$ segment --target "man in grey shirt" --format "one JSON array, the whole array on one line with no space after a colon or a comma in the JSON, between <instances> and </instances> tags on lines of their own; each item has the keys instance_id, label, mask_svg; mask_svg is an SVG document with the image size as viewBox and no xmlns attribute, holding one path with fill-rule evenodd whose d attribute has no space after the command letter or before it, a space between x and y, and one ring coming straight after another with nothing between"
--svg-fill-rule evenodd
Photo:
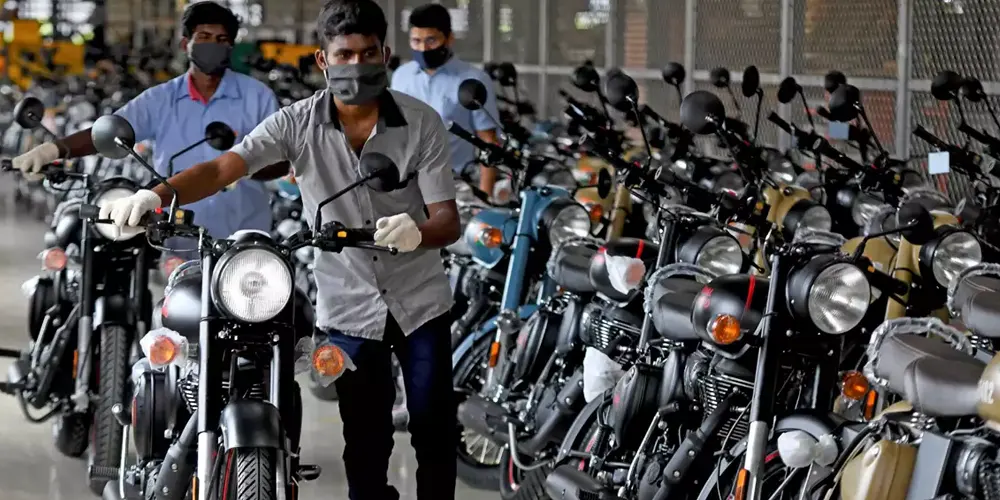
<instances>
[{"instance_id":1,"label":"man in grey shirt","mask_svg":"<svg viewBox=\"0 0 1000 500\"><path fill-rule=\"evenodd\" d=\"M244 176L281 161L291 161L302 194L305 214L314 214L319 203L359 177L359 157L371 152L383 153L396 163L401 179L410 179L401 189L387 193L360 187L324 207L322 220L343 222L349 228L375 228L375 243L398 248L398 256L350 247L339 253L320 253L315 270L317 285L317 326L345 351L357 367L336 381L344 427L344 461L352 500L393 500L399 495L388 483L386 473L393 444L391 412L395 395L389 358L394 351L403 369L410 418L409 427L418 462L417 495L420 500L453 500L455 489L456 411L451 379L450 326L451 291L437 250L457 240L460 229L448 152L448 135L438 114L429 106L404 94L388 90L386 66L390 50L383 45L387 29L384 13L373 0L328 0L320 15L317 28L324 48L315 55L328 80L328 88L271 115L231 150L214 160L197 165L169 179L183 205L207 197ZM102 206L101 218L111 217L118 226L135 226L145 212L170 204L171 195L163 185Z\"/></svg>"}]
</instances>

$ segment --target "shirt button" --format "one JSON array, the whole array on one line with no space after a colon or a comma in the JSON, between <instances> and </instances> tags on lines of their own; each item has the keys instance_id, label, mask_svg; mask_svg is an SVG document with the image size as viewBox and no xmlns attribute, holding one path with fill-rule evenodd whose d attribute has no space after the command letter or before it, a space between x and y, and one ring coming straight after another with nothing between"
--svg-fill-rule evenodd
<instances>
[{"instance_id":1,"label":"shirt button","mask_svg":"<svg viewBox=\"0 0 1000 500\"><path fill-rule=\"evenodd\" d=\"M365 223L365 225L371 225L372 221L370 220L366 220Z\"/></svg>"},{"instance_id":2,"label":"shirt button","mask_svg":"<svg viewBox=\"0 0 1000 500\"><path fill-rule=\"evenodd\" d=\"M372 259L374 261L378 261L378 257L377 256L373 256Z\"/></svg>"},{"instance_id":3,"label":"shirt button","mask_svg":"<svg viewBox=\"0 0 1000 500\"><path fill-rule=\"evenodd\" d=\"M387 293L387 290L386 289L382 289L381 292L383 295Z\"/></svg>"}]
</instances>

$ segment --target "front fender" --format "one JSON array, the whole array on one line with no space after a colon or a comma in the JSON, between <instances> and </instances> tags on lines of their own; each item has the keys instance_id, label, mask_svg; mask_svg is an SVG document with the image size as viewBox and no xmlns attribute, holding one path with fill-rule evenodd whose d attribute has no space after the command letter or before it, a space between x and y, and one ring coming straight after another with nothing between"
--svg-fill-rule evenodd
<instances>
[{"instance_id":1,"label":"front fender","mask_svg":"<svg viewBox=\"0 0 1000 500\"><path fill-rule=\"evenodd\" d=\"M123 295L113 295L109 296L100 296L95 299L93 317L93 326L96 328L104 324L132 324L129 298Z\"/></svg>"},{"instance_id":2,"label":"front fender","mask_svg":"<svg viewBox=\"0 0 1000 500\"><path fill-rule=\"evenodd\" d=\"M223 439L223 444L226 451L235 448L264 448L283 449L284 434L278 409L268 402L253 400L236 400L229 403L222 411L219 423Z\"/></svg>"},{"instance_id":3,"label":"front fender","mask_svg":"<svg viewBox=\"0 0 1000 500\"><path fill-rule=\"evenodd\" d=\"M488 320L479 328L463 339L453 351L453 367L457 367L466 354L470 351L477 342L482 339L495 333L497 327L496 322L496 316ZM529 304L518 307L518 315L523 320L528 319L539 307L535 304Z\"/></svg>"}]
</instances>

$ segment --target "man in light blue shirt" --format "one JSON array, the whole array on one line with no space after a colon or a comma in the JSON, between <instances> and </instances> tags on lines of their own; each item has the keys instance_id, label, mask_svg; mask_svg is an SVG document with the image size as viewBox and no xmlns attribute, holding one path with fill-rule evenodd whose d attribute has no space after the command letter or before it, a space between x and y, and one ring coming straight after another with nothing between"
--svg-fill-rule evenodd
<instances>
[{"instance_id":1,"label":"man in light blue shirt","mask_svg":"<svg viewBox=\"0 0 1000 500\"><path fill-rule=\"evenodd\" d=\"M410 31L410 44L413 60L400 66L392 75L391 88L418 98L435 109L446 123L454 122L489 143L497 143L497 126L492 117L498 117L496 99L491 80L481 69L459 59L450 49L455 39L448 10L439 4L427 4L414 9L409 17ZM468 78L479 79L488 89L488 97L483 109L470 111L461 106L457 98L459 85ZM452 134L450 141L452 167L456 174L476 161L475 147ZM488 193L493 193L496 172L491 167L481 166L479 176L480 189Z\"/></svg>"},{"instance_id":2,"label":"man in light blue shirt","mask_svg":"<svg viewBox=\"0 0 1000 500\"><path fill-rule=\"evenodd\" d=\"M238 141L279 108L276 97L267 86L253 78L228 69L233 44L240 23L231 11L212 1L190 4L182 16L183 33L179 48L185 51L190 62L189 72L145 91L115 113L128 120L134 129L137 141L154 140L154 165L161 175L168 176L168 164L171 156L203 138L207 124L217 121L224 123L236 132ZM194 211L199 225L206 227L213 237L224 238L241 229L270 230L272 222L267 191L262 183L254 180L241 180L228 189L185 207ZM52 143L46 143L15 159L14 166L30 173L59 158L72 158L96 153L89 128ZM182 171L193 165L216 158L220 153L207 144L203 144L174 159L173 174ZM256 179L275 178L288 172L286 163L273 166Z\"/></svg>"}]
</instances>

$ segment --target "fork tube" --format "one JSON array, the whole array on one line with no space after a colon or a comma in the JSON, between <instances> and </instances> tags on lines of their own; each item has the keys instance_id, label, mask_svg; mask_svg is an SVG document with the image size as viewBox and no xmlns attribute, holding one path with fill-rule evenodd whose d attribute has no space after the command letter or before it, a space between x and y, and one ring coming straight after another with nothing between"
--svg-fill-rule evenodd
<instances>
[{"instance_id":1,"label":"fork tube","mask_svg":"<svg viewBox=\"0 0 1000 500\"><path fill-rule=\"evenodd\" d=\"M772 335L773 318L771 314L775 311L775 304L784 281L782 277L781 258L776 254L771 261L771 275L761 333L761 343L759 347L752 398L749 411L749 428L746 452L744 459L744 468L748 474L746 485L746 495L741 500L759 500L762 494L761 471L768 438L768 427L773 415L774 388L778 369L778 355L781 351L772 344L781 341Z\"/></svg>"},{"instance_id":2,"label":"fork tube","mask_svg":"<svg viewBox=\"0 0 1000 500\"><path fill-rule=\"evenodd\" d=\"M676 222L672 219L668 219L664 225L654 270L660 268L667 263L668 258L672 252L673 244L676 231ZM638 345L640 349L645 349L649 341L650 336L652 332L652 323L650 314L644 314L640 338ZM660 220L658 223L663 220L659 215Z\"/></svg>"},{"instance_id":3,"label":"fork tube","mask_svg":"<svg viewBox=\"0 0 1000 500\"><path fill-rule=\"evenodd\" d=\"M220 412L214 403L218 400L209 396L221 388L218 371L212 368L211 357L213 352L212 345L213 338L210 326L211 306L210 289L212 269L212 254L207 250L203 250L202 264L201 319L199 326L199 350L198 429L197 456L198 500L210 500L209 493L213 468L213 456L216 450L215 425Z\"/></svg>"},{"instance_id":4,"label":"fork tube","mask_svg":"<svg viewBox=\"0 0 1000 500\"><path fill-rule=\"evenodd\" d=\"M85 218L82 222L81 235L82 261L80 294L81 314L78 325L78 338L77 347L79 359L74 400L76 411L84 411L90 405L88 396L90 376L91 344L93 332L93 318L96 282L94 284L95 251L90 233L91 224Z\"/></svg>"}]
</instances>

